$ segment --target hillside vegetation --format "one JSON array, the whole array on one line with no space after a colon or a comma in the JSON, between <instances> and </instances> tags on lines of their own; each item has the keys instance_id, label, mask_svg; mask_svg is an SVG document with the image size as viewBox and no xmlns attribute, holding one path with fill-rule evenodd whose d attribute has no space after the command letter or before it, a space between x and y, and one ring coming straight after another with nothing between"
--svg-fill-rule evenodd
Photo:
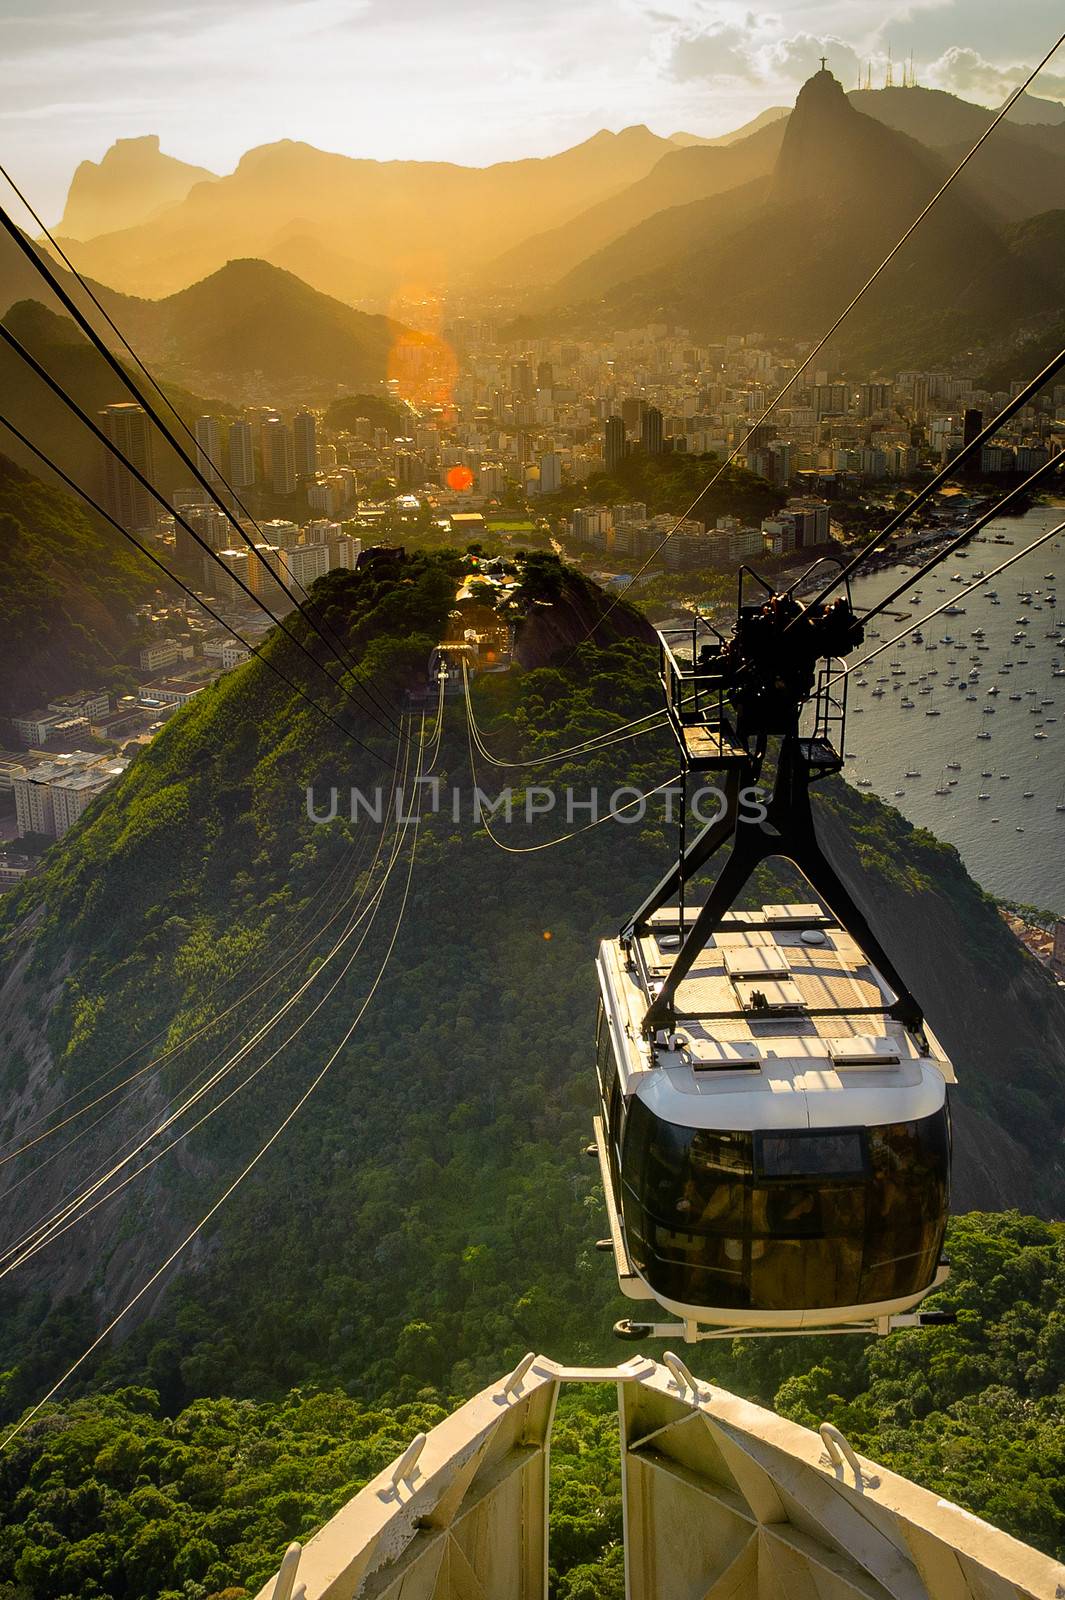
<instances>
[{"instance_id":1,"label":"hillside vegetation","mask_svg":"<svg viewBox=\"0 0 1065 1600\"><path fill-rule=\"evenodd\" d=\"M64 1600L199 1600L252 1596L275 1569L291 1539L304 1540L405 1447L415 1433L437 1424L458 1398L425 1383L413 1397L368 1403L339 1388L305 1386L275 1400L200 1399L176 1411L150 1386L119 1387L46 1408L0 1460L0 1593L4 1600ZM1060 1558L1065 1547L1065 1229L1016 1214L957 1218L948 1236L955 1276L936 1302L958 1310L958 1327L896 1334L885 1341L838 1339L809 1345L788 1364L806 1369L781 1381L779 1352L768 1340L722 1350L692 1364L810 1428L831 1419L862 1453ZM618 1441L612 1387L564 1395L552 1439L552 1571L556 1600L623 1600L622 1526Z\"/></svg>"},{"instance_id":2,"label":"hillside vegetation","mask_svg":"<svg viewBox=\"0 0 1065 1600\"><path fill-rule=\"evenodd\" d=\"M0 460L0 711L25 708L30 700L40 704L53 695L91 684L124 682L125 656L136 636L133 608L156 592L161 575L104 523L64 493L40 483L5 457Z\"/></svg>"},{"instance_id":3,"label":"hillside vegetation","mask_svg":"<svg viewBox=\"0 0 1065 1600\"><path fill-rule=\"evenodd\" d=\"M121 1528L150 1552L119 1589L87 1569L102 1594L148 1595L179 1527L204 1510L219 1513L188 1577L195 1600L270 1567L281 1544L372 1471L378 1456L324 1455L313 1486L265 1450L255 1501L295 1495L266 1515L237 1505L248 1464L231 1453L240 1417L283 1442L302 1400L284 1401L291 1388L341 1390L375 1414L356 1424L387 1453L396 1440L375 1411L469 1394L535 1346L563 1360L616 1359L610 1326L624 1311L608 1261L593 1248L604 1227L595 1167L583 1156L592 1105L593 951L656 878L675 843L653 806L636 826L608 825L532 856L502 855L470 817L470 763L460 699L448 702L438 769L445 803L421 822L406 918L374 1003L314 1097L160 1285L73 1384L85 1399L33 1425L18 1459L67 1532L7 1536L10 1579L29 1547L55 1551L88 1536L68 1500L95 1437L107 1472L111 1432L142 1439L106 1491L117 1496L97 1553L103 1572ZM380 762L346 741L252 661L197 697L48 857L43 873L3 902L0 1037L5 1045L6 1140L103 1074L105 1085L183 1041L186 1047L138 1080L62 1158L38 1169L0 1205L9 1235L79 1182L319 964L329 940L320 925L367 882L378 829L341 806L333 823L309 823L305 795L389 786L396 745L321 679L314 694L382 756ZM912 1344L797 1340L698 1355L700 1370L805 1417L821 1407L928 1481L949 1469L976 1506L1044 1544L1060 1538L1060 1491L1033 1487L1034 1461L1047 1458L1065 1350L1052 1299L1060 1292L1059 1233L1039 1220L955 1222L959 1325ZM1052 1212L1060 1203L1065 1010L1060 991L1016 942L951 849L839 782L819 802L824 831L958 1067L955 1206ZM302 1034L249 1084L266 1044L241 1069L250 1089L0 1287L2 1414L11 1419L34 1401L152 1272L280 1122L345 1035L374 979L399 906L391 889L363 956L319 1013L301 1003ZM634 634L573 652L592 591L544 556L528 567L522 602L557 663L478 678L474 698L487 746L501 758L523 758L573 744L658 706L654 648ZM423 685L429 651L445 626L463 561L447 552L319 581L313 601L359 659L359 676L393 705ZM661 733L522 777L577 796L657 785L677 769L671 741ZM168 1442L202 1438L218 1455L208 1480L162 1465ZM89 1430L62 1469L31 1457L74 1420ZM590 1514L568 1564L617 1566ZM522 845L570 831L562 808L531 829L515 821L508 837ZM1000 1387L1018 1396L1001 1446L984 1426ZM39 1594L68 1594L63 1555L43 1556ZM160 1402L116 1399L95 1410L92 1393L148 1385ZM937 1461L938 1414L949 1412L958 1450ZM268 649L289 672L306 672L291 646L275 637ZM751 895L776 899L783 879L763 869ZM603 1573L566 1592L573 1600L610 1591ZM477 781L493 795L508 779L478 762ZM340 1403L322 1435L357 1418Z\"/></svg>"}]
</instances>

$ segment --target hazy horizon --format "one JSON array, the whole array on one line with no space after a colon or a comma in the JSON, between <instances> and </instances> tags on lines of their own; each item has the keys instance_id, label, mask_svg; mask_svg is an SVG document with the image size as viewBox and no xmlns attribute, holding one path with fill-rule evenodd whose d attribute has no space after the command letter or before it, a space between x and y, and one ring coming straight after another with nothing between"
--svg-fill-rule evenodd
<instances>
[{"instance_id":1,"label":"hazy horizon","mask_svg":"<svg viewBox=\"0 0 1065 1600\"><path fill-rule=\"evenodd\" d=\"M711 137L733 130L772 105L789 103L822 54L848 90L871 62L875 87L883 84L889 51L898 70L912 52L920 83L996 105L1051 43L1044 6L1025 0L1011 9L1009 39L1003 40L999 9L988 0L885 6L866 0L806 0L761 14L737 4L669 0L660 5L595 0L575 10L555 0L505 0L493 6L477 0L451 10L420 0L399 14L375 0L275 0L253 10L246 0L178 9L155 0L133 16L116 0L75 12L66 0L45 0L36 10L0 17L0 35L8 68L8 102L0 113L4 161L49 222L59 219L71 177L81 160L99 160L116 139L158 134L165 153L225 174L248 149L289 138L344 155L377 159L437 159L475 166L556 153L597 133L643 123L664 137L680 131ZM1051 99L1065 95L1065 74L1046 71L1031 91Z\"/></svg>"}]
</instances>

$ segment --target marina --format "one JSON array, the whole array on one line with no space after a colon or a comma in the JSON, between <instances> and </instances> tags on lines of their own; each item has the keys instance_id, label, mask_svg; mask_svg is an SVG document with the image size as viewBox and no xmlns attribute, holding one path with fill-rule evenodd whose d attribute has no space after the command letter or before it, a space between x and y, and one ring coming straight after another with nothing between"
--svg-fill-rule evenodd
<instances>
[{"instance_id":1,"label":"marina","mask_svg":"<svg viewBox=\"0 0 1065 1600\"><path fill-rule=\"evenodd\" d=\"M908 620L922 637L906 636L850 678L848 709L865 713L848 722L848 781L897 807L910 820L956 846L974 877L990 892L1024 903L1065 911L1065 723L1058 720L1055 690L1065 706L1065 634L1056 583L1065 584L1065 538L1050 541L959 601L965 615L942 613L921 629L921 620L945 599L932 585L915 605L907 595L898 614L879 617L858 659L895 636ZM1008 539L1019 549L1064 518L1061 506L1039 506L1017 517L990 524L983 537L952 558L958 569L950 581L964 587L1005 558L999 547ZM899 569L878 572L855 583L854 596L859 611L877 602L899 582ZM1038 610L1051 617L1052 628L1026 614Z\"/></svg>"}]
</instances>

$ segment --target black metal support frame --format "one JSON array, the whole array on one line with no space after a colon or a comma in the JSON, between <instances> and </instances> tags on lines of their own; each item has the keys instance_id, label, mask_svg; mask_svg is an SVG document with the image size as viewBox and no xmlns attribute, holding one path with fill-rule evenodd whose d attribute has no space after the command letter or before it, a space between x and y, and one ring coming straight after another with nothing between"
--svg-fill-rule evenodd
<instances>
[{"instance_id":1,"label":"black metal support frame","mask_svg":"<svg viewBox=\"0 0 1065 1600\"><path fill-rule=\"evenodd\" d=\"M723 844L732 843L707 899L686 931L669 972L643 1020L646 1033L677 1024L676 994L700 953L719 929L758 865L775 855L792 861L837 923L853 937L896 995L883 1009L923 1041L923 1012L822 848L815 828L809 790L818 773L810 762L810 744L794 730L781 738L773 790L761 821L741 817L742 792L757 779L760 762L726 774L724 814L701 830L644 902L621 937L631 947L649 928L652 915L682 890L683 885Z\"/></svg>"}]
</instances>

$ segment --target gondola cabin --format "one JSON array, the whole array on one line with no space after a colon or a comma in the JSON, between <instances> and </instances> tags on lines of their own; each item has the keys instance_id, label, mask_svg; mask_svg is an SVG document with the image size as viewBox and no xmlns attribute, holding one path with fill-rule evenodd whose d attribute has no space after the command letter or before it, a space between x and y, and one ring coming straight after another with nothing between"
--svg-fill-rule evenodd
<instances>
[{"instance_id":1,"label":"gondola cabin","mask_svg":"<svg viewBox=\"0 0 1065 1600\"><path fill-rule=\"evenodd\" d=\"M684 1338L722 1336L723 1331L785 1333L819 1329L888 1331L893 1317L909 1312L948 1275L941 1253L948 1212L950 1141L947 1090L954 1071L929 1031L912 1030L889 1014L892 991L848 932L816 903L728 912L676 990L676 1029L648 1032L643 1023L681 944L677 907L657 910L640 933L600 945L597 1066L601 1104L596 1136L620 1286L634 1300L654 1300L680 1321Z\"/></svg>"}]
</instances>

